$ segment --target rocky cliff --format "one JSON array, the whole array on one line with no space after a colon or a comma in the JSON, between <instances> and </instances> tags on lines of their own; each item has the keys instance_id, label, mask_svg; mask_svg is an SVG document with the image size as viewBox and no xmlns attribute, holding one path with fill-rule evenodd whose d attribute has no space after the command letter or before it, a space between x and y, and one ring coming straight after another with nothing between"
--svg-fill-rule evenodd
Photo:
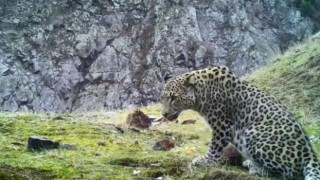
<instances>
[{"instance_id":1,"label":"rocky cliff","mask_svg":"<svg viewBox=\"0 0 320 180\"><path fill-rule=\"evenodd\" d=\"M0 111L56 112L81 112L125 108L131 105L145 105L157 101L163 84L163 77L169 73L179 74L186 71L208 66L222 64L230 66L236 73L242 75L261 65L265 64L268 57L281 52L294 42L301 40L318 30L316 21L302 15L293 5L292 1L262 0L257 1L239 0L217 0L213 1L205 0L169 0L165 1L151 0L57 0L48 1L42 0L15 0L7 1L1 0L0 8Z\"/></svg>"}]
</instances>

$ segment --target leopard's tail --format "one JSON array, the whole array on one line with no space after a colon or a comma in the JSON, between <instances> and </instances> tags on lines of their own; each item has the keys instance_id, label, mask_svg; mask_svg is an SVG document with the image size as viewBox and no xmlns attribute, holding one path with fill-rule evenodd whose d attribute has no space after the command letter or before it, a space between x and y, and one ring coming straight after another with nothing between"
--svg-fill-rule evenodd
<instances>
[{"instance_id":1,"label":"leopard's tail","mask_svg":"<svg viewBox=\"0 0 320 180\"><path fill-rule=\"evenodd\" d=\"M306 180L320 180L320 164L319 160L315 159L317 160L312 160L307 163L304 168L303 172L305 179Z\"/></svg>"}]
</instances>

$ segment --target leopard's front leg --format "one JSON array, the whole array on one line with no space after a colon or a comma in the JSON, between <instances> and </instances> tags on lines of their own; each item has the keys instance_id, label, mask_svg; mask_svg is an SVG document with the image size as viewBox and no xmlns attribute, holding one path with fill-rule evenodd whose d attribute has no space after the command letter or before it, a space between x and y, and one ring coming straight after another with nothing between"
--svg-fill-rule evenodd
<instances>
[{"instance_id":1,"label":"leopard's front leg","mask_svg":"<svg viewBox=\"0 0 320 180\"><path fill-rule=\"evenodd\" d=\"M196 165L211 166L215 165L221 160L223 148L225 148L230 140L230 135L229 128L226 127L229 126L225 124L220 122L214 121L213 120L211 124L209 120L208 122L212 127L213 134L212 132L212 137L207 154L204 156L193 159L192 164L192 165Z\"/></svg>"}]
</instances>

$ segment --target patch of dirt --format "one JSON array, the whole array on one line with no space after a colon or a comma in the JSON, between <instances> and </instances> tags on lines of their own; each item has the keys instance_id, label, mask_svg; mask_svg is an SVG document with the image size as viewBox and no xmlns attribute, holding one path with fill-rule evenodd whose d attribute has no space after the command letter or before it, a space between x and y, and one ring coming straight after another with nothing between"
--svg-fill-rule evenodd
<instances>
[{"instance_id":1,"label":"patch of dirt","mask_svg":"<svg viewBox=\"0 0 320 180\"><path fill-rule=\"evenodd\" d=\"M156 143L153 147L154 150L160 150L167 151L175 147L175 144L169 140L163 140L156 142Z\"/></svg>"},{"instance_id":2,"label":"patch of dirt","mask_svg":"<svg viewBox=\"0 0 320 180\"><path fill-rule=\"evenodd\" d=\"M117 165L130 167L134 167L145 166L145 165L140 163L136 160L131 158L119 158L121 159L116 159L109 162L109 164L113 165Z\"/></svg>"},{"instance_id":3,"label":"patch of dirt","mask_svg":"<svg viewBox=\"0 0 320 180\"><path fill-rule=\"evenodd\" d=\"M180 123L183 125L191 124L195 124L196 120L190 119L189 120L185 120L182 122Z\"/></svg>"}]
</instances>

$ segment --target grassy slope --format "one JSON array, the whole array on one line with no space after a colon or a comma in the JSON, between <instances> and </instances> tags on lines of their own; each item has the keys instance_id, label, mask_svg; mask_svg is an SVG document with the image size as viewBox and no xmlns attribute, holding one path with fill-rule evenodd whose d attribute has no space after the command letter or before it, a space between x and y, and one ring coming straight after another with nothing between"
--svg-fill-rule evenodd
<instances>
[{"instance_id":1,"label":"grassy slope","mask_svg":"<svg viewBox=\"0 0 320 180\"><path fill-rule=\"evenodd\" d=\"M226 165L221 165L214 168L197 168L191 173L187 164L195 157L205 154L210 136L210 130L198 115L190 110L179 116L179 121L190 119L196 119L196 125L184 125L172 123L158 126L156 131L143 131L139 133L134 132L125 126L125 118L130 111L119 111L119 118L108 118L105 113L95 113L83 115L77 114L64 114L62 120L56 120L54 115L17 114L7 113L0 113L0 179L147 179L161 177L165 179L223 179L227 180L238 179L256 179L249 176L247 170ZM320 89L320 61L320 35L317 35L306 44L298 45L282 56L273 64L255 73L250 77L252 82L275 96L295 112L297 116L304 119L305 128L309 134L320 137L320 130L319 125ZM26 149L28 137L34 135L48 138L64 144L76 144L77 150L58 149L39 152L31 152ZM155 142L161 139L171 139L176 143L176 147L168 152L156 151L152 149ZM142 111L151 116L160 116L160 107L157 105L143 108ZM124 134L117 133L111 124L116 124L123 128ZM318 140L313 143L317 152L320 153L320 144ZM101 146L98 142L103 142L106 146Z\"/></svg>"},{"instance_id":2,"label":"grassy slope","mask_svg":"<svg viewBox=\"0 0 320 180\"><path fill-rule=\"evenodd\" d=\"M291 48L283 55L275 59L274 63L251 74L249 78L252 83L276 97L293 112L295 113L297 118L299 118L304 125L305 130L310 134L320 138L320 62L320 32L303 43L296 45ZM320 141L314 141L314 147L319 154L320 151Z\"/></svg>"},{"instance_id":3,"label":"grassy slope","mask_svg":"<svg viewBox=\"0 0 320 180\"><path fill-rule=\"evenodd\" d=\"M319 108L320 110L320 32L306 42L302 44L294 46L282 56L276 59L274 63L250 75L251 82L273 95L290 109L297 114L298 117L312 119L314 123L319 123L320 113Z\"/></svg>"}]
</instances>

